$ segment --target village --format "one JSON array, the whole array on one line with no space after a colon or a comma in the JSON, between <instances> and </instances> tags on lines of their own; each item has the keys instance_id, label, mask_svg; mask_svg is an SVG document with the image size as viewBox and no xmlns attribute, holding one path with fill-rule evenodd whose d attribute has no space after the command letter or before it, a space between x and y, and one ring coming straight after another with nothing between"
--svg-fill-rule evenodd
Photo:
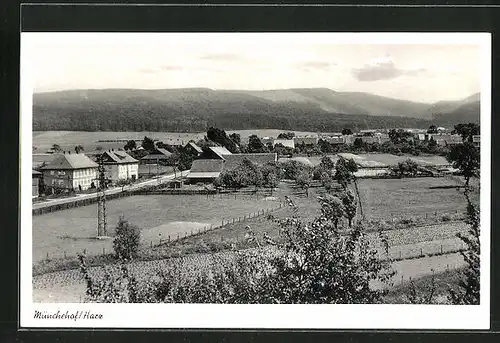
<instances>
[{"instance_id":1,"label":"village","mask_svg":"<svg viewBox=\"0 0 500 343\"><path fill-rule=\"evenodd\" d=\"M32 195L34 199L41 200L49 195L57 199L57 194L80 193L84 191L95 190L99 187L98 168L98 159L102 157L102 163L105 169L106 188L127 185L172 173L176 183L171 187L178 187L182 184L211 184L223 171L232 169L245 158L257 164L274 163L288 159L296 160L313 167L310 157L319 156L337 151L369 152L375 153L392 151L383 149L391 144L390 130L361 130L355 134L349 129L342 133L308 135L295 137L293 133L288 136L286 132L277 137L256 137L261 145L259 152L233 153L223 146L207 146L203 141L204 150L193 141L187 142L184 146L172 144L165 146L165 143L153 140L153 147L136 146L144 141L129 140L113 141L115 143L125 142L124 147L87 153L75 146L75 151L62 151L52 148L44 154L33 154L43 158L35 160L32 175ZM442 127L426 129L404 129L406 142L426 143L435 142L436 149L448 147L462 142L462 136ZM358 162L360 168L365 170L357 171L357 176L368 175L376 176L389 173L391 167L395 167L400 159L397 158L386 163L369 161ZM453 172L450 164L443 159L443 163L435 165L424 163L439 172ZM186 157L192 165L188 168L178 165L181 158ZM473 135L473 142L478 146L480 142L480 135ZM187 171L186 176L181 176L181 171Z\"/></svg>"}]
</instances>

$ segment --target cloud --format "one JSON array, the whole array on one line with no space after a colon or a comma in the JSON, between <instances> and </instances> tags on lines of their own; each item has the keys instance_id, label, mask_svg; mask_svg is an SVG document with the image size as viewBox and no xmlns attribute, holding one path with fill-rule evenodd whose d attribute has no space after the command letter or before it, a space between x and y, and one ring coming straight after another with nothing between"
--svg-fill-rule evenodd
<instances>
[{"instance_id":1,"label":"cloud","mask_svg":"<svg viewBox=\"0 0 500 343\"><path fill-rule=\"evenodd\" d=\"M297 64L299 68L307 71L316 70L321 70L325 71L331 68L332 67L337 65L338 64L333 62L319 61L307 61L298 63Z\"/></svg>"},{"instance_id":2,"label":"cloud","mask_svg":"<svg viewBox=\"0 0 500 343\"><path fill-rule=\"evenodd\" d=\"M361 68L356 68L352 69L352 73L355 78L359 81L374 81L392 79L396 78L403 75L414 76L426 71L426 69L422 67L411 69L405 69L397 68L393 60L388 56L384 57L373 60L370 63L366 64Z\"/></svg>"}]
</instances>

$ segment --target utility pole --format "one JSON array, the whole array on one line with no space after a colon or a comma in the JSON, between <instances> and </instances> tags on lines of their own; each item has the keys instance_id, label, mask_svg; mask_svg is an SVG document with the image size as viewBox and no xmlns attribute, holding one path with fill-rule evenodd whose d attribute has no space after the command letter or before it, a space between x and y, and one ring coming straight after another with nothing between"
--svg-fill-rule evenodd
<instances>
[{"instance_id":1,"label":"utility pole","mask_svg":"<svg viewBox=\"0 0 500 343\"><path fill-rule=\"evenodd\" d=\"M104 154L100 154L98 158L98 164L99 162L98 169L98 216L97 237L107 236L106 208L106 198L105 189L106 183L104 163Z\"/></svg>"}]
</instances>

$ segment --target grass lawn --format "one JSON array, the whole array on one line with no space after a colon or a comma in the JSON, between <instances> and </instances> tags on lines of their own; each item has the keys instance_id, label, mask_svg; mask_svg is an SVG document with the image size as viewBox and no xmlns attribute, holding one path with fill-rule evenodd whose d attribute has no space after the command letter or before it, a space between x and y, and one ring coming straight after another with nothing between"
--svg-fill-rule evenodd
<instances>
[{"instance_id":1,"label":"grass lawn","mask_svg":"<svg viewBox=\"0 0 500 343\"><path fill-rule=\"evenodd\" d=\"M457 185L456 181L446 178L409 178L405 179L359 179L358 183L360 195L365 216L371 219L390 219L391 216L398 217L424 216L427 212L429 215L437 210L438 214L464 212L466 207L466 201L464 196L454 188L439 188L435 189L429 188L435 186L444 186Z\"/></svg>"},{"instance_id":2,"label":"grass lawn","mask_svg":"<svg viewBox=\"0 0 500 343\"><path fill-rule=\"evenodd\" d=\"M107 215L108 231L112 234L121 214L132 224L136 225L141 228L144 244L149 244L153 240L158 240L153 244L158 244L160 232L165 240L169 234L175 235L197 229L201 226L220 225L223 218L227 220L270 208L278 207L278 202L265 200L264 196L237 195L237 199L232 195L226 195L209 198L205 196L171 195L150 195L146 196L133 196L107 201ZM46 258L48 252L50 257L63 257L65 252L68 255L75 255L85 250L90 254L98 254L104 251L111 252L112 246L112 239L98 240L92 238L96 235L97 217L97 205L91 205L65 210L33 217L33 262Z\"/></svg>"}]
</instances>

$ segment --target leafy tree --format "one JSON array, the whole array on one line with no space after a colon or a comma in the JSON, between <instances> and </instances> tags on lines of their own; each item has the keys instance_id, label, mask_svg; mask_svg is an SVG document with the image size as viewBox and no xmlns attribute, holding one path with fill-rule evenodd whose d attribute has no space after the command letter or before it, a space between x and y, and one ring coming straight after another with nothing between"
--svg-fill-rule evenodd
<instances>
[{"instance_id":1,"label":"leafy tree","mask_svg":"<svg viewBox=\"0 0 500 343\"><path fill-rule=\"evenodd\" d=\"M142 146L146 151L153 152L155 149L155 145L153 139L149 138L150 137L145 136L142 142Z\"/></svg>"},{"instance_id":2,"label":"leafy tree","mask_svg":"<svg viewBox=\"0 0 500 343\"><path fill-rule=\"evenodd\" d=\"M336 148L332 144L325 140L321 139L319 139L318 142L318 146L321 153L332 153L336 152Z\"/></svg>"},{"instance_id":3,"label":"leafy tree","mask_svg":"<svg viewBox=\"0 0 500 343\"><path fill-rule=\"evenodd\" d=\"M311 171L307 168L303 167L304 168L300 168L295 180L296 184L305 191L307 197L309 195L308 192L309 189L313 180Z\"/></svg>"},{"instance_id":4,"label":"leafy tree","mask_svg":"<svg viewBox=\"0 0 500 343\"><path fill-rule=\"evenodd\" d=\"M335 164L330 157L326 156L323 156L321 159L320 164L319 164L323 170L327 171L331 171L335 168Z\"/></svg>"},{"instance_id":5,"label":"leafy tree","mask_svg":"<svg viewBox=\"0 0 500 343\"><path fill-rule=\"evenodd\" d=\"M278 186L279 180L279 173L277 165L274 163L265 163L261 168L262 177L263 181L263 186L271 189L271 195L273 189Z\"/></svg>"},{"instance_id":6,"label":"leafy tree","mask_svg":"<svg viewBox=\"0 0 500 343\"><path fill-rule=\"evenodd\" d=\"M234 133L233 133L229 135L229 137L232 141L238 145L241 145L241 138L240 134Z\"/></svg>"},{"instance_id":7,"label":"leafy tree","mask_svg":"<svg viewBox=\"0 0 500 343\"><path fill-rule=\"evenodd\" d=\"M81 145L76 145L74 149L77 154L78 154L83 151L84 151L84 147Z\"/></svg>"},{"instance_id":8,"label":"leafy tree","mask_svg":"<svg viewBox=\"0 0 500 343\"><path fill-rule=\"evenodd\" d=\"M478 124L472 123L469 123L465 124L459 124L455 125L453 132L460 135L464 141L472 142L472 139L473 135L479 135L480 133L480 127Z\"/></svg>"},{"instance_id":9,"label":"leafy tree","mask_svg":"<svg viewBox=\"0 0 500 343\"><path fill-rule=\"evenodd\" d=\"M102 151L103 149L103 147L101 146L96 146L95 149L97 151Z\"/></svg>"},{"instance_id":10,"label":"leafy tree","mask_svg":"<svg viewBox=\"0 0 500 343\"><path fill-rule=\"evenodd\" d=\"M364 145L364 144L361 138L358 137L354 140L353 145L354 149L358 151L363 149Z\"/></svg>"},{"instance_id":11,"label":"leafy tree","mask_svg":"<svg viewBox=\"0 0 500 343\"><path fill-rule=\"evenodd\" d=\"M326 194L323 196L317 197L321 205L322 213L326 218L330 218L334 225L335 230L337 230L340 219L344 216L344 205L341 199L336 196L330 194Z\"/></svg>"},{"instance_id":12,"label":"leafy tree","mask_svg":"<svg viewBox=\"0 0 500 343\"><path fill-rule=\"evenodd\" d=\"M228 137L225 131L215 127L210 127L207 131L207 136L208 140L212 141L224 147L230 151L230 152L234 153L238 152L238 149L236 143Z\"/></svg>"},{"instance_id":13,"label":"leafy tree","mask_svg":"<svg viewBox=\"0 0 500 343\"><path fill-rule=\"evenodd\" d=\"M302 165L298 162L294 160L287 160L287 161L279 163L279 166L282 171L282 175L281 175L283 179L294 180L295 180L297 176Z\"/></svg>"},{"instance_id":14,"label":"leafy tree","mask_svg":"<svg viewBox=\"0 0 500 343\"><path fill-rule=\"evenodd\" d=\"M354 195L350 190L346 190L342 198L342 199L344 214L348 220L349 226L350 227L352 227L352 222L355 216L356 216L357 206L356 199Z\"/></svg>"},{"instance_id":15,"label":"leafy tree","mask_svg":"<svg viewBox=\"0 0 500 343\"><path fill-rule=\"evenodd\" d=\"M280 133L277 137L279 139L293 139L295 136L295 132L284 132Z\"/></svg>"},{"instance_id":16,"label":"leafy tree","mask_svg":"<svg viewBox=\"0 0 500 343\"><path fill-rule=\"evenodd\" d=\"M335 166L335 178L340 185L346 190L348 185L354 178L354 173L359 169L353 159L348 160L343 158L339 158Z\"/></svg>"},{"instance_id":17,"label":"leafy tree","mask_svg":"<svg viewBox=\"0 0 500 343\"><path fill-rule=\"evenodd\" d=\"M480 160L480 156L479 149L470 142L467 141L461 144L453 145L450 150L446 156L447 160L452 163L453 167L460 170L465 179L465 186L468 188L471 177L479 176Z\"/></svg>"},{"instance_id":18,"label":"leafy tree","mask_svg":"<svg viewBox=\"0 0 500 343\"><path fill-rule=\"evenodd\" d=\"M469 197L467 188L464 193L467 200L467 216L466 223L470 226L467 234L459 233L456 235L467 245L468 249L460 252L467 266L464 272L464 279L460 281L458 290L454 289L449 289L449 299L453 305L480 305L480 215L479 210L472 202Z\"/></svg>"},{"instance_id":19,"label":"leafy tree","mask_svg":"<svg viewBox=\"0 0 500 343\"><path fill-rule=\"evenodd\" d=\"M61 147L57 144L53 144L52 146L52 150L54 150L56 152L60 152L62 151Z\"/></svg>"},{"instance_id":20,"label":"leafy tree","mask_svg":"<svg viewBox=\"0 0 500 343\"><path fill-rule=\"evenodd\" d=\"M125 144L124 149L125 150L129 151L134 150L137 148L137 145L135 140L130 140Z\"/></svg>"},{"instance_id":21,"label":"leafy tree","mask_svg":"<svg viewBox=\"0 0 500 343\"><path fill-rule=\"evenodd\" d=\"M343 136L344 135L352 135L353 133L351 129L349 128L343 128L341 132Z\"/></svg>"},{"instance_id":22,"label":"leafy tree","mask_svg":"<svg viewBox=\"0 0 500 343\"><path fill-rule=\"evenodd\" d=\"M434 134L438 133L438 131L436 125L433 125L429 126L429 127L427 131L428 134Z\"/></svg>"},{"instance_id":23,"label":"leafy tree","mask_svg":"<svg viewBox=\"0 0 500 343\"><path fill-rule=\"evenodd\" d=\"M115 253L118 258L128 260L136 257L138 253L139 249L141 233L139 227L130 224L121 215L115 231L115 237L113 241L113 246Z\"/></svg>"},{"instance_id":24,"label":"leafy tree","mask_svg":"<svg viewBox=\"0 0 500 343\"><path fill-rule=\"evenodd\" d=\"M405 159L407 160L398 163L398 165L392 168L392 171L397 174L401 178L405 176L414 176L417 174L418 170L418 164L414 161L410 159Z\"/></svg>"},{"instance_id":25,"label":"leafy tree","mask_svg":"<svg viewBox=\"0 0 500 343\"><path fill-rule=\"evenodd\" d=\"M391 129L389 132L389 137L391 141L395 144L400 144L408 141L411 136L412 138L412 136L411 132L406 131L402 129Z\"/></svg>"},{"instance_id":26,"label":"leafy tree","mask_svg":"<svg viewBox=\"0 0 500 343\"><path fill-rule=\"evenodd\" d=\"M247 148L249 153L261 153L268 152L268 150L257 135L251 135L249 138L248 146Z\"/></svg>"}]
</instances>

